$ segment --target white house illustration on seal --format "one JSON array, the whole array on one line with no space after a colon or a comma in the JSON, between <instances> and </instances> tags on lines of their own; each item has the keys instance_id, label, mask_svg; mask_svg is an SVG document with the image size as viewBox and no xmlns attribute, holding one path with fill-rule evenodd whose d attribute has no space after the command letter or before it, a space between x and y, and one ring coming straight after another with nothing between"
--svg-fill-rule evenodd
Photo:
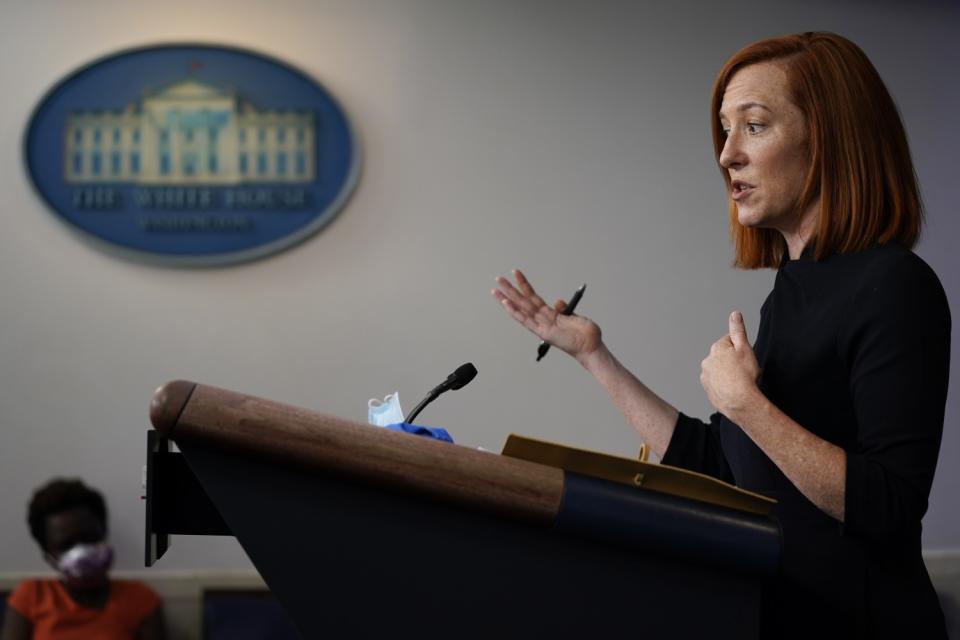
<instances>
[{"instance_id":1,"label":"white house illustration on seal","mask_svg":"<svg viewBox=\"0 0 960 640\"><path fill-rule=\"evenodd\" d=\"M313 182L316 171L314 156L316 136L313 113L305 110L274 110L258 111L235 95L188 78L145 96L139 105L130 104L122 110L74 112L68 115L65 130L64 178L69 183L111 183L130 182L145 185L234 185L244 183L298 183Z\"/></svg>"}]
</instances>

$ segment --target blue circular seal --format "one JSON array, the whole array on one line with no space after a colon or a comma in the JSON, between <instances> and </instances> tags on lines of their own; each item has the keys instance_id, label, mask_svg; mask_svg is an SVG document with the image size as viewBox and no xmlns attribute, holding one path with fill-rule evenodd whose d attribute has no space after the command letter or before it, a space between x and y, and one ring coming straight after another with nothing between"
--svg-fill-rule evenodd
<instances>
[{"instance_id":1,"label":"blue circular seal","mask_svg":"<svg viewBox=\"0 0 960 640\"><path fill-rule=\"evenodd\" d=\"M129 258L182 266L218 265L254 259L289 247L319 230L339 212L356 184L360 168L359 152L347 116L334 98L314 80L286 63L242 49L207 45L165 45L128 50L98 60L68 75L43 98L31 117L25 140L25 160L36 190L59 216L96 245Z\"/></svg>"}]
</instances>

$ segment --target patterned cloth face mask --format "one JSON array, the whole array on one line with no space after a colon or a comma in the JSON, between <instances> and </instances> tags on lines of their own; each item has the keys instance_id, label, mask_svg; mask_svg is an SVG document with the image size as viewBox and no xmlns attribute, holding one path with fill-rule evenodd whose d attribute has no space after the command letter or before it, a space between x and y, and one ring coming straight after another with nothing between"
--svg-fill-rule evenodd
<instances>
[{"instance_id":1,"label":"patterned cloth face mask","mask_svg":"<svg viewBox=\"0 0 960 640\"><path fill-rule=\"evenodd\" d=\"M106 543L92 544L78 544L66 551L59 557L57 565L63 579L69 586L77 588L88 588L98 586L104 583L107 578L107 574L113 563L114 552L111 546Z\"/></svg>"}]
</instances>

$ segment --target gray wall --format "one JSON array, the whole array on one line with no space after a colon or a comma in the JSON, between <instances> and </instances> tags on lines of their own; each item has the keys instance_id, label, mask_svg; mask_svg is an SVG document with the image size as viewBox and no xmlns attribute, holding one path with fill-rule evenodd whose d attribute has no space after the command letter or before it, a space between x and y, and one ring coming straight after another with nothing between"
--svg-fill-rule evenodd
<instances>
[{"instance_id":1,"label":"gray wall","mask_svg":"<svg viewBox=\"0 0 960 640\"><path fill-rule=\"evenodd\" d=\"M30 490L53 474L80 475L104 490L113 509L112 532L124 568L140 565L142 532L141 472L149 397L157 384L184 377L362 420L367 398L398 390L407 408L456 365L471 359L481 372L473 385L430 406L422 420L449 428L459 442L497 450L512 431L629 456L639 442L587 375L559 352L534 365L535 339L507 319L488 294L494 275L523 266L546 296L568 296L581 281L590 285L581 310L601 323L611 348L642 378L688 414L706 415L710 409L698 381L699 363L710 343L725 332L728 311L742 309L752 336L773 272L743 273L730 268L724 193L710 150L706 104L713 75L728 55L747 42L770 35L814 29L837 30L861 44L887 81L906 119L930 221L919 252L937 270L955 306L960 294L955 254L960 97L956 79L960 10L946 2L700 2L334 1L11 2L0 2L0 194L0 513L0 571L34 570L42 565L21 521ZM205 41L245 46L285 59L317 77L345 104L361 137L366 163L360 186L344 213L320 235L281 255L246 265L212 270L171 270L123 262L87 246L46 210L29 187L21 159L22 135L31 110L48 87L82 63L125 47L172 41ZM927 549L960 548L955 498L960 489L957 383L953 384L940 464L925 527ZM180 538L163 567L244 568L248 561L234 541Z\"/></svg>"}]
</instances>

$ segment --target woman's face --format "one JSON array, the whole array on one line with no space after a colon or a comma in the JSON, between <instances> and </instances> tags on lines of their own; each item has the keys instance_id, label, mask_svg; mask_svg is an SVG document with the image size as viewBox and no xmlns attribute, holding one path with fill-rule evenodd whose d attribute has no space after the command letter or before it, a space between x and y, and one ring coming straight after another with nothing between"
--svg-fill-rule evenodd
<instances>
[{"instance_id":1,"label":"woman's face","mask_svg":"<svg viewBox=\"0 0 960 640\"><path fill-rule=\"evenodd\" d=\"M729 173L732 195L737 207L738 221L745 226L777 229L786 234L799 232L800 218L796 211L796 205L803 190L809 165L806 142L806 127L803 112L788 99L789 91L786 72L778 63L769 62L751 65L738 70L729 81L723 96L719 119L727 136L718 163Z\"/></svg>"},{"instance_id":2,"label":"woman's face","mask_svg":"<svg viewBox=\"0 0 960 640\"><path fill-rule=\"evenodd\" d=\"M47 516L45 559L60 575L63 582L76 593L98 590L108 582L108 573L113 561L113 549L103 543L106 533L104 523L87 507L77 507Z\"/></svg>"}]
</instances>

